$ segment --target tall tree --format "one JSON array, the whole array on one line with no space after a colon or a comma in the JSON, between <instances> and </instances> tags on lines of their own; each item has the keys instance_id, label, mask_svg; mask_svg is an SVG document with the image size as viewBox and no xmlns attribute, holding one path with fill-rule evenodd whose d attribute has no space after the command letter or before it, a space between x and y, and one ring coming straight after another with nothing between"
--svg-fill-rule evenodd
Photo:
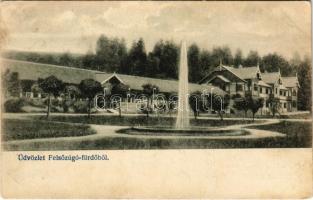
<instances>
[{"instance_id":1,"label":"tall tree","mask_svg":"<svg viewBox=\"0 0 313 200\"><path fill-rule=\"evenodd\" d=\"M238 66L243 64L244 57L243 59L243 57L241 49L237 49L235 54L234 61L234 66L236 67L240 67Z\"/></svg>"},{"instance_id":2,"label":"tall tree","mask_svg":"<svg viewBox=\"0 0 313 200\"><path fill-rule=\"evenodd\" d=\"M225 47L214 47L212 51L211 57L213 66L215 67L219 65L219 64L221 60L223 64L228 65L233 65L233 57L230 48L227 46L223 46Z\"/></svg>"},{"instance_id":3,"label":"tall tree","mask_svg":"<svg viewBox=\"0 0 313 200\"><path fill-rule=\"evenodd\" d=\"M41 89L46 93L48 94L47 111L47 118L48 118L50 114L51 102L51 96L57 97L58 96L59 96L61 91L63 91L64 87L64 83L60 80L54 76L53 75L43 79L39 78L38 80L38 84Z\"/></svg>"},{"instance_id":4,"label":"tall tree","mask_svg":"<svg viewBox=\"0 0 313 200\"><path fill-rule=\"evenodd\" d=\"M82 58L82 64L85 69L96 69L96 55L94 54L90 51L88 51Z\"/></svg>"},{"instance_id":5,"label":"tall tree","mask_svg":"<svg viewBox=\"0 0 313 200\"><path fill-rule=\"evenodd\" d=\"M141 37L137 42L133 42L132 46L129 52L128 58L128 62L130 67L130 74L135 75L144 75L146 74L147 58L144 41L143 40Z\"/></svg>"},{"instance_id":6,"label":"tall tree","mask_svg":"<svg viewBox=\"0 0 313 200\"><path fill-rule=\"evenodd\" d=\"M149 55L149 69L146 71L153 71L155 72L154 77L163 78L172 78L176 79L178 73L177 68L178 60L179 48L174 42L170 41L166 41L160 40L155 45L152 52ZM150 72L151 76L153 75Z\"/></svg>"},{"instance_id":7,"label":"tall tree","mask_svg":"<svg viewBox=\"0 0 313 200\"><path fill-rule=\"evenodd\" d=\"M251 50L248 54L245 60L244 61L244 66L247 67L257 66L258 62L259 63L261 59L257 51L253 51Z\"/></svg>"},{"instance_id":8,"label":"tall tree","mask_svg":"<svg viewBox=\"0 0 313 200\"><path fill-rule=\"evenodd\" d=\"M196 82L200 79L201 79L203 72L202 74L200 63L200 51L198 46L195 43L191 45L188 50L188 59L189 77L189 81L192 82Z\"/></svg>"},{"instance_id":9,"label":"tall tree","mask_svg":"<svg viewBox=\"0 0 313 200\"><path fill-rule=\"evenodd\" d=\"M211 58L211 53L207 50L202 50L200 53L200 65L201 71L202 73L197 81L201 80L206 74L212 71L212 68L213 70L215 66L212 65Z\"/></svg>"},{"instance_id":10,"label":"tall tree","mask_svg":"<svg viewBox=\"0 0 313 200\"><path fill-rule=\"evenodd\" d=\"M79 88L83 97L87 98L88 102L88 117L90 118L91 111L93 99L95 96L97 94L101 92L102 92L102 87L100 83L99 82L92 79L84 79L86 80L82 80L79 85Z\"/></svg>"},{"instance_id":11,"label":"tall tree","mask_svg":"<svg viewBox=\"0 0 313 200\"><path fill-rule=\"evenodd\" d=\"M109 38L105 35L101 35L97 41L96 50L96 63L98 70L109 72L115 72L120 70L121 69L121 65L125 63L124 62L127 52L125 41L123 39L113 38Z\"/></svg>"},{"instance_id":12,"label":"tall tree","mask_svg":"<svg viewBox=\"0 0 313 200\"><path fill-rule=\"evenodd\" d=\"M298 109L303 110L307 110L311 111L312 109L312 97L311 99L312 93L312 80L311 76L312 74L312 70L311 61L309 57L305 57L304 61L302 61L299 67L298 72L298 76L300 87L298 94Z\"/></svg>"},{"instance_id":13,"label":"tall tree","mask_svg":"<svg viewBox=\"0 0 313 200\"><path fill-rule=\"evenodd\" d=\"M269 72L275 72L279 70L280 70L283 76L287 76L292 75L293 70L292 69L287 60L282 56L277 54L278 53L274 53L272 54L268 54L263 57L262 60L261 67L260 65L261 70L265 70Z\"/></svg>"}]
</instances>

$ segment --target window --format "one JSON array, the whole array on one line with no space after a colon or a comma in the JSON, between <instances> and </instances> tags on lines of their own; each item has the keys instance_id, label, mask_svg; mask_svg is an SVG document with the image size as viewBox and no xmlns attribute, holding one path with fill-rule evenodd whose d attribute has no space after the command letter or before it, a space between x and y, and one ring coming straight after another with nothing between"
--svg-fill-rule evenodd
<instances>
[{"instance_id":1,"label":"window","mask_svg":"<svg viewBox=\"0 0 313 200\"><path fill-rule=\"evenodd\" d=\"M279 78L278 82L281 86L282 83L281 78L280 80Z\"/></svg>"},{"instance_id":2,"label":"window","mask_svg":"<svg viewBox=\"0 0 313 200\"><path fill-rule=\"evenodd\" d=\"M297 96L297 93L295 89L293 92L293 96Z\"/></svg>"},{"instance_id":3,"label":"window","mask_svg":"<svg viewBox=\"0 0 313 200\"><path fill-rule=\"evenodd\" d=\"M258 86L256 85L254 85L254 91L258 91Z\"/></svg>"},{"instance_id":4,"label":"window","mask_svg":"<svg viewBox=\"0 0 313 200\"><path fill-rule=\"evenodd\" d=\"M236 85L236 91L243 91L243 86L241 85Z\"/></svg>"},{"instance_id":5,"label":"window","mask_svg":"<svg viewBox=\"0 0 313 200\"><path fill-rule=\"evenodd\" d=\"M280 89L279 95L280 94L281 97L283 95L283 93Z\"/></svg>"},{"instance_id":6,"label":"window","mask_svg":"<svg viewBox=\"0 0 313 200\"><path fill-rule=\"evenodd\" d=\"M284 102L284 108L288 107L287 106L286 102L285 104Z\"/></svg>"},{"instance_id":7,"label":"window","mask_svg":"<svg viewBox=\"0 0 313 200\"><path fill-rule=\"evenodd\" d=\"M26 92L26 98L31 98L32 94L31 96L31 92Z\"/></svg>"},{"instance_id":8,"label":"window","mask_svg":"<svg viewBox=\"0 0 313 200\"><path fill-rule=\"evenodd\" d=\"M260 93L264 92L263 91L261 86L260 89Z\"/></svg>"},{"instance_id":9,"label":"window","mask_svg":"<svg viewBox=\"0 0 313 200\"><path fill-rule=\"evenodd\" d=\"M266 94L270 93L269 92L269 89L267 87L266 89Z\"/></svg>"},{"instance_id":10,"label":"window","mask_svg":"<svg viewBox=\"0 0 313 200\"><path fill-rule=\"evenodd\" d=\"M278 91L276 87L275 89L275 93L278 94Z\"/></svg>"},{"instance_id":11,"label":"window","mask_svg":"<svg viewBox=\"0 0 313 200\"><path fill-rule=\"evenodd\" d=\"M295 109L297 106L297 102L296 101L292 101L292 105Z\"/></svg>"}]
</instances>

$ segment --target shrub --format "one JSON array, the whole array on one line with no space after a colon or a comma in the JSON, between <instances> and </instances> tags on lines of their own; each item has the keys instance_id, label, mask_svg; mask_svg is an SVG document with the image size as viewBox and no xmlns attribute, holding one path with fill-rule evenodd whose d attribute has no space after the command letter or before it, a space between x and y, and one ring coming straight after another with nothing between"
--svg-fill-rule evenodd
<instances>
[{"instance_id":1,"label":"shrub","mask_svg":"<svg viewBox=\"0 0 313 200\"><path fill-rule=\"evenodd\" d=\"M64 113L69 112L69 108L73 105L73 101L69 100L63 100L62 102L63 112L66 112Z\"/></svg>"},{"instance_id":2,"label":"shrub","mask_svg":"<svg viewBox=\"0 0 313 200\"><path fill-rule=\"evenodd\" d=\"M73 104L73 109L75 113L86 113L88 110L88 103L85 101L78 101Z\"/></svg>"},{"instance_id":3,"label":"shrub","mask_svg":"<svg viewBox=\"0 0 313 200\"><path fill-rule=\"evenodd\" d=\"M51 98L51 105L56 107L60 106L61 108L62 104L62 101L56 98ZM44 104L47 105L48 105L48 99L47 97L44 101Z\"/></svg>"},{"instance_id":4,"label":"shrub","mask_svg":"<svg viewBox=\"0 0 313 200\"><path fill-rule=\"evenodd\" d=\"M46 105L43 99L28 99L27 102L29 105L40 108L45 108L46 106Z\"/></svg>"},{"instance_id":5,"label":"shrub","mask_svg":"<svg viewBox=\"0 0 313 200\"><path fill-rule=\"evenodd\" d=\"M27 104L25 100L20 98L17 99L11 99L7 100L4 104L4 108L5 112L23 112L21 108Z\"/></svg>"}]
</instances>

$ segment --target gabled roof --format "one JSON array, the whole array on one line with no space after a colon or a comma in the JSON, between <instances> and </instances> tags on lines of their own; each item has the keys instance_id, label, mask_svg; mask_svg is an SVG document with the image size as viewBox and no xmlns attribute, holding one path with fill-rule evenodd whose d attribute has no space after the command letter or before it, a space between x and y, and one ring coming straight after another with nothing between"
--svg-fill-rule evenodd
<instances>
[{"instance_id":1,"label":"gabled roof","mask_svg":"<svg viewBox=\"0 0 313 200\"><path fill-rule=\"evenodd\" d=\"M272 87L270 85L266 83L262 80L259 80L258 83L258 85L266 87Z\"/></svg>"},{"instance_id":2,"label":"gabled roof","mask_svg":"<svg viewBox=\"0 0 313 200\"><path fill-rule=\"evenodd\" d=\"M246 67L236 68L228 66L222 65L222 64L218 66L217 66L214 71L228 70L230 72L243 81L246 82L245 79L252 79L257 77L257 73L260 73L259 67ZM203 80L207 78L210 74L207 75L207 76L200 81L200 83L204 81Z\"/></svg>"},{"instance_id":3,"label":"gabled roof","mask_svg":"<svg viewBox=\"0 0 313 200\"><path fill-rule=\"evenodd\" d=\"M117 79L122 80L124 84L129 85L130 88L134 90L142 90L142 85L146 84L150 84L158 86L161 92L173 93L177 93L178 89L178 81L176 80L172 80L160 79L145 77L129 75L113 73L97 73L96 76L96 80L102 83L103 84L108 81L115 76ZM199 91L201 92L205 90L211 90L211 88L214 88L213 92L220 95L224 95L225 92L218 88L211 85L201 84L189 83L189 91L192 92Z\"/></svg>"},{"instance_id":4,"label":"gabled roof","mask_svg":"<svg viewBox=\"0 0 313 200\"><path fill-rule=\"evenodd\" d=\"M223 65L219 65L221 66L217 66L214 71L220 71L224 69L227 70L233 74L244 82L247 82L239 75L241 74L236 74L238 73L234 70L235 68Z\"/></svg>"},{"instance_id":5,"label":"gabled roof","mask_svg":"<svg viewBox=\"0 0 313 200\"><path fill-rule=\"evenodd\" d=\"M251 79L256 78L258 72L260 72L258 67L244 67L238 68L228 67L229 70L236 74L243 79Z\"/></svg>"},{"instance_id":6,"label":"gabled roof","mask_svg":"<svg viewBox=\"0 0 313 200\"><path fill-rule=\"evenodd\" d=\"M280 72L271 72L269 73L268 72L260 74L262 75L262 80L267 83L269 84L273 84L277 82L281 75L280 76Z\"/></svg>"},{"instance_id":7,"label":"gabled roof","mask_svg":"<svg viewBox=\"0 0 313 200\"><path fill-rule=\"evenodd\" d=\"M227 83L228 83L231 81L229 80L223 76L222 75L218 75L211 78L211 79L207 81L209 83L213 80L217 78L218 78Z\"/></svg>"},{"instance_id":8,"label":"gabled roof","mask_svg":"<svg viewBox=\"0 0 313 200\"><path fill-rule=\"evenodd\" d=\"M289 87L299 87L299 82L297 76L293 76L295 77L282 77L283 84L288 88Z\"/></svg>"}]
</instances>

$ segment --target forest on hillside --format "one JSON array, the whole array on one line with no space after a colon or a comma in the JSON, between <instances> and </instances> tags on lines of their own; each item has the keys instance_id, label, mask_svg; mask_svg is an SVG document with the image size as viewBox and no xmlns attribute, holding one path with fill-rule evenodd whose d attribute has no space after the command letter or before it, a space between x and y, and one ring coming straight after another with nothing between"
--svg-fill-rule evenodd
<instances>
[{"instance_id":1,"label":"forest on hillside","mask_svg":"<svg viewBox=\"0 0 313 200\"><path fill-rule=\"evenodd\" d=\"M77 54L72 54L68 52L62 53L47 53L29 52L7 51L2 54L3 57L12 59L51 64L110 72L167 79L177 79L178 75L179 45L171 41L160 40L154 46L151 52L146 52L144 40L140 38L132 43L130 49L127 49L125 40L120 38L112 38L102 35L97 39L96 47L94 52L90 51L83 55ZM211 49L201 49L195 42L188 47L188 55L189 77L190 82L197 82L219 65L220 61L226 65L236 67L240 65L247 67L255 66L259 64L261 71L275 72L280 69L283 76L294 76L297 72L301 88L299 92L299 108L304 110L311 109L311 61L310 57L306 56L302 58L297 53L289 60L275 52L260 56L257 51L251 50L245 57L239 47L234 54L228 46L214 47Z\"/></svg>"}]
</instances>

